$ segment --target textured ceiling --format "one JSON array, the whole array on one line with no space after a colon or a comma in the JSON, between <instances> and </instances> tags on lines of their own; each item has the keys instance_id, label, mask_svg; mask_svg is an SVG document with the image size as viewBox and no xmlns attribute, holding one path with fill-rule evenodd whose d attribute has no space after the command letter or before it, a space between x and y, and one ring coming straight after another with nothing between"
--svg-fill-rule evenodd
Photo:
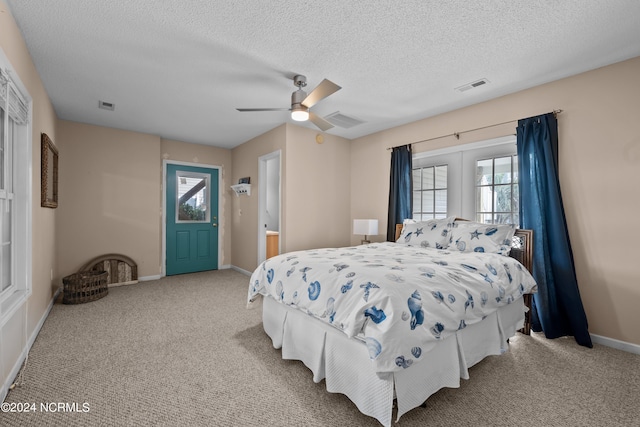
<instances>
[{"instance_id":1,"label":"textured ceiling","mask_svg":"<svg viewBox=\"0 0 640 427\"><path fill-rule=\"evenodd\" d=\"M326 133L354 138L503 95L640 55L640 0L474 0L450 1L416 0L378 1L312 0L285 1L237 0L120 0L98 1L74 0L5 0L20 28L55 109L60 119L149 133L170 139L231 148L290 120L288 111L239 113L236 108L289 107L293 74L306 74L310 90L326 77L343 88L312 108L322 117L337 111L366 122L348 129L336 127ZM453 89L484 77L491 83L462 93ZM98 109L98 100L115 103L115 112Z\"/></svg>"}]
</instances>

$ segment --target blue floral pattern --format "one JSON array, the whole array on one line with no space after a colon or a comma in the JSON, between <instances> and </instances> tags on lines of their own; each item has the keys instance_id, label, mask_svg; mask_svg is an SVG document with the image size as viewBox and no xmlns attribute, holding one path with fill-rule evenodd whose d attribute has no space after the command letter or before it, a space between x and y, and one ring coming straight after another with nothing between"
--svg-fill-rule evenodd
<instances>
[{"instance_id":1,"label":"blue floral pattern","mask_svg":"<svg viewBox=\"0 0 640 427\"><path fill-rule=\"evenodd\" d=\"M515 226L510 224L502 224L490 225L482 223L467 221L455 221L449 233L448 248L462 252L493 253L498 253L506 256L510 253L512 239L515 232Z\"/></svg>"},{"instance_id":2,"label":"blue floral pattern","mask_svg":"<svg viewBox=\"0 0 640 427\"><path fill-rule=\"evenodd\" d=\"M449 239L448 237L450 228L454 225L455 216L441 219L434 219L418 222L410 220L405 223L401 234L396 243L398 243L425 248L431 248L442 249L447 247Z\"/></svg>"},{"instance_id":3,"label":"blue floral pattern","mask_svg":"<svg viewBox=\"0 0 640 427\"><path fill-rule=\"evenodd\" d=\"M493 253L459 252L455 250L439 250L385 242L346 248L331 248L297 252L273 257L267 260L255 270L249 283L248 299L253 301L259 294L269 296L284 304L294 307L341 330L350 337L360 336L364 339L376 372L390 372L407 368L423 359L424 353L432 348L435 343L468 326L477 323L500 307L511 303L526 293L535 291L536 285L530 274L514 259ZM479 230L484 234L493 230Z\"/></svg>"}]
</instances>

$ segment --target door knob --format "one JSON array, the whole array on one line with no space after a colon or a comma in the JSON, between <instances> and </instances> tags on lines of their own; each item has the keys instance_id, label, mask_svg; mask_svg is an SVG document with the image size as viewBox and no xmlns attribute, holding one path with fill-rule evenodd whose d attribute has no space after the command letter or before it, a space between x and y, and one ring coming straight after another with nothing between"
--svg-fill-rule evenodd
<instances>
[{"instance_id":1,"label":"door knob","mask_svg":"<svg viewBox=\"0 0 640 427\"><path fill-rule=\"evenodd\" d=\"M213 227L217 227L217 223L213 223L212 225Z\"/></svg>"}]
</instances>

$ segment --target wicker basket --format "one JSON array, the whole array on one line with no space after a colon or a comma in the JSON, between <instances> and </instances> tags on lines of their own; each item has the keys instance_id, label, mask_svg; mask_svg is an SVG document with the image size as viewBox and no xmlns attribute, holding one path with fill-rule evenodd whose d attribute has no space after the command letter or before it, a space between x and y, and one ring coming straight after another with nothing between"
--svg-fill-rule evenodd
<instances>
[{"instance_id":1,"label":"wicker basket","mask_svg":"<svg viewBox=\"0 0 640 427\"><path fill-rule=\"evenodd\" d=\"M63 278L63 304L78 304L93 301L102 298L108 294L107 277L108 273L105 271L84 271L67 276Z\"/></svg>"}]
</instances>

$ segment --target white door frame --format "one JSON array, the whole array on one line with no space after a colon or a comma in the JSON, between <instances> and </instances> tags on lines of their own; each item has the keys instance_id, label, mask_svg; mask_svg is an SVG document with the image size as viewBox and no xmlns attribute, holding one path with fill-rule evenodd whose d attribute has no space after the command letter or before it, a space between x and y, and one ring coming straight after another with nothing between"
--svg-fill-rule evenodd
<instances>
[{"instance_id":1,"label":"white door frame","mask_svg":"<svg viewBox=\"0 0 640 427\"><path fill-rule=\"evenodd\" d=\"M264 225L266 222L266 203L267 181L267 161L274 159L278 159L278 166L279 170L278 175L278 198L279 202L278 217L278 228L280 235L278 241L278 253L281 253L282 238L282 224L281 220L282 214L282 171L281 150L278 150L259 157L258 160L258 249L257 253L258 257L258 265L262 263L266 258L266 235Z\"/></svg>"},{"instance_id":2,"label":"white door frame","mask_svg":"<svg viewBox=\"0 0 640 427\"><path fill-rule=\"evenodd\" d=\"M221 213L221 199L223 192L222 166L211 165L207 164L188 162L176 161L163 159L162 174L162 250L161 273L161 277L166 277L166 212L167 208L166 203L166 189L167 167L168 164L183 166L198 167L218 170L218 230L218 269L221 269L222 253L222 238L223 234L221 231L224 226L224 217Z\"/></svg>"}]
</instances>

